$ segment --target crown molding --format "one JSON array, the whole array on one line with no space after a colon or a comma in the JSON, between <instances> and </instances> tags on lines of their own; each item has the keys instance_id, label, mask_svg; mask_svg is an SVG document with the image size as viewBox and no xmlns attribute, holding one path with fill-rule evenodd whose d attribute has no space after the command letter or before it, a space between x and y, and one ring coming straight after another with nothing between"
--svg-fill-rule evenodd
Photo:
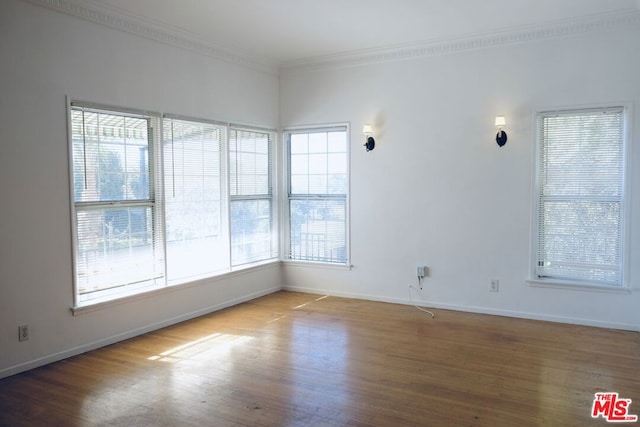
<instances>
[{"instance_id":1,"label":"crown molding","mask_svg":"<svg viewBox=\"0 0 640 427\"><path fill-rule=\"evenodd\" d=\"M129 15L122 11L111 8L86 0L22 0L28 3L105 26L110 28L197 53L247 68L276 75L279 71L277 63L251 55L227 49L202 41L194 34L179 30L166 25L137 16Z\"/></svg>"},{"instance_id":2,"label":"crown molding","mask_svg":"<svg viewBox=\"0 0 640 427\"><path fill-rule=\"evenodd\" d=\"M289 61L279 64L274 61L214 45L201 40L195 34L138 16L131 15L121 10L107 7L91 0L21 0L29 3L102 25L114 29L221 60L247 68L275 75L292 71L348 67L413 59L424 57L451 54L476 50L580 35L589 33L630 28L640 28L640 0L637 0L638 8L620 12L596 15L554 22L541 25L516 27L495 32L474 34L454 38L433 40L406 44L402 44Z\"/></svg>"},{"instance_id":3,"label":"crown molding","mask_svg":"<svg viewBox=\"0 0 640 427\"><path fill-rule=\"evenodd\" d=\"M640 11L629 11L598 15L561 21L540 25L510 28L497 32L469 35L462 37L396 45L291 61L281 64L280 69L282 73L292 72L298 70L310 70L359 66L377 63L399 61L431 56L451 54L482 49L575 36L596 32L633 28L640 28Z\"/></svg>"}]
</instances>

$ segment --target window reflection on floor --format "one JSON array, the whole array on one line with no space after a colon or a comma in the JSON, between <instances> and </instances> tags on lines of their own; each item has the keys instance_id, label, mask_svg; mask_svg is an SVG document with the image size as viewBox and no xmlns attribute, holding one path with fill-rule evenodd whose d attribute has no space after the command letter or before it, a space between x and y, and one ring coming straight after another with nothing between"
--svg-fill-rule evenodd
<instances>
[{"instance_id":1,"label":"window reflection on floor","mask_svg":"<svg viewBox=\"0 0 640 427\"><path fill-rule=\"evenodd\" d=\"M149 357L148 360L172 363L184 361L195 361L199 359L209 359L213 356L218 356L226 354L233 348L251 341L253 337L249 336L215 333L185 344L173 348L156 355Z\"/></svg>"}]
</instances>

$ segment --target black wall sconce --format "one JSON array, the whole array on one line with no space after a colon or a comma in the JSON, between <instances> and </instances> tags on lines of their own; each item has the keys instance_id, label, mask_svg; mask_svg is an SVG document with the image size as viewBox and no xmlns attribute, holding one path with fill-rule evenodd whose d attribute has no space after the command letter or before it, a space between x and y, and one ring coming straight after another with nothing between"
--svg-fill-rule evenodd
<instances>
[{"instance_id":1,"label":"black wall sconce","mask_svg":"<svg viewBox=\"0 0 640 427\"><path fill-rule=\"evenodd\" d=\"M501 147L505 145L507 141L507 136L506 132L504 132L503 128L506 124L506 121L504 116L496 116L495 121L495 125L498 129L499 130L496 136L496 140L497 144Z\"/></svg>"},{"instance_id":2,"label":"black wall sconce","mask_svg":"<svg viewBox=\"0 0 640 427\"><path fill-rule=\"evenodd\" d=\"M366 123L363 127L363 132L367 139L364 145L366 149L367 152L372 151L375 147L375 141L373 137L371 136L372 134L372 125Z\"/></svg>"}]
</instances>

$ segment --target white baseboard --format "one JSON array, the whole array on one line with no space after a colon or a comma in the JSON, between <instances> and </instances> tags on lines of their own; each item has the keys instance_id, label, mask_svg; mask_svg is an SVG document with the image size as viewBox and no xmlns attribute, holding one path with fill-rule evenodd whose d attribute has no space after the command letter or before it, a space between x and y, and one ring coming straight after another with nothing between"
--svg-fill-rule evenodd
<instances>
[{"instance_id":1,"label":"white baseboard","mask_svg":"<svg viewBox=\"0 0 640 427\"><path fill-rule=\"evenodd\" d=\"M523 312L465 305L451 304L434 302L416 301L412 302L408 299L387 297L383 297L372 295L332 291L324 292L322 290L297 286L283 286L282 290L308 293L374 301L407 305L413 305L413 303L424 308L435 308L458 311L518 318L587 326L640 332L640 325L595 320L536 313Z\"/></svg>"},{"instance_id":2,"label":"white baseboard","mask_svg":"<svg viewBox=\"0 0 640 427\"><path fill-rule=\"evenodd\" d=\"M0 379L71 357L102 347L175 324L227 308L236 305L282 290L281 286L268 289L257 292L210 306L166 320L125 332L66 350L22 363L0 370Z\"/></svg>"}]
</instances>

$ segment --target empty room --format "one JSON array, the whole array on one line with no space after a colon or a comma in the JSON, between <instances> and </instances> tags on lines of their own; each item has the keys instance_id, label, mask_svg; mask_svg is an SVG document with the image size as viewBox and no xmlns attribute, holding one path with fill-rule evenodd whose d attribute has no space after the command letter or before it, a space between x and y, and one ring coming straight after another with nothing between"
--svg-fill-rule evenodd
<instances>
[{"instance_id":1,"label":"empty room","mask_svg":"<svg viewBox=\"0 0 640 427\"><path fill-rule=\"evenodd\" d=\"M188 0L1 0L0 13L0 426L576 426L639 423L640 395L640 0L346 0Z\"/></svg>"}]
</instances>

